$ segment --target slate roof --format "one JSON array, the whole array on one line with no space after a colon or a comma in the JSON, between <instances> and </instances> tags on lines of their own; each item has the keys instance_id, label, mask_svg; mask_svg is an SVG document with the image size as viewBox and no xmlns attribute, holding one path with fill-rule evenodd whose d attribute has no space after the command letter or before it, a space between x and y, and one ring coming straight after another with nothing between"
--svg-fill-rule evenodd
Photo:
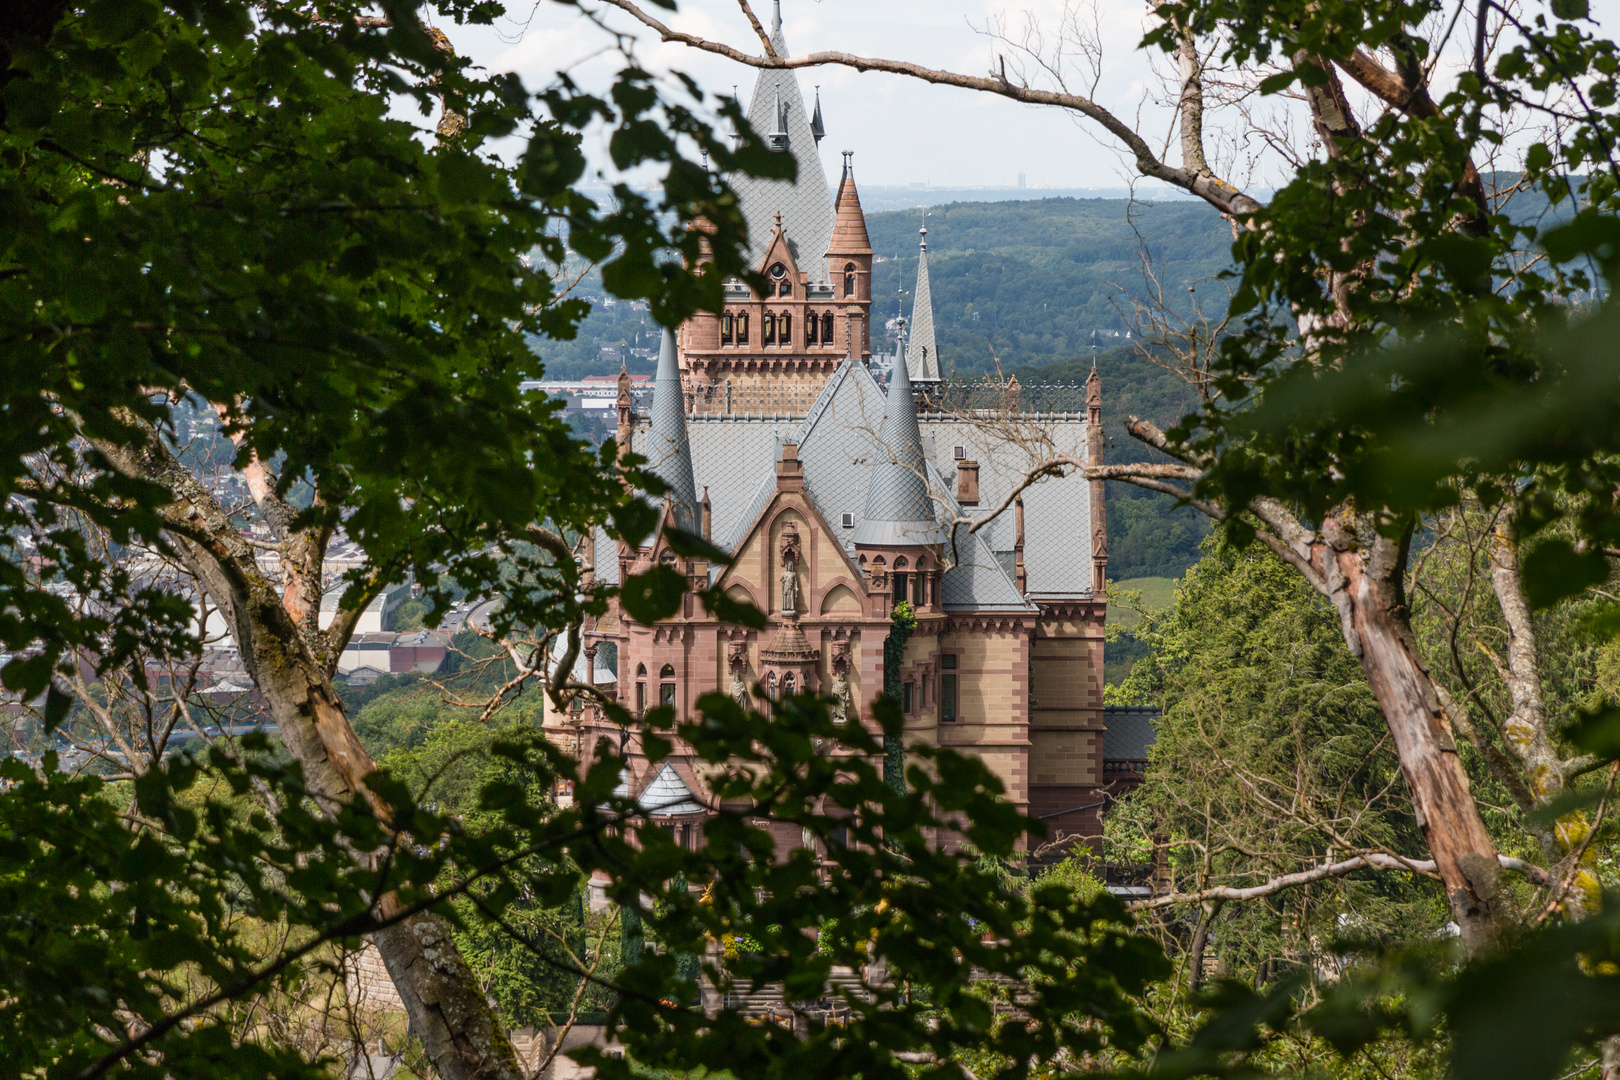
<instances>
[{"instance_id":1,"label":"slate roof","mask_svg":"<svg viewBox=\"0 0 1620 1080\"><path fill-rule=\"evenodd\" d=\"M878 433L885 404L883 390L862 363L845 363L832 375L806 417L700 414L685 416L697 493L707 486L712 508L711 534L717 546L733 551L775 491L775 466L782 441L798 439L809 498L852 553L854 529L841 528L842 513L854 513L858 523L865 511L872 467L883 453ZM919 419L920 443L927 458L927 491L950 512L982 517L1001 502L1037 456L1050 452L1086 454L1085 419L1072 415L1022 417L1015 429L958 416L924 413ZM1030 600L1085 599L1091 595L1089 486L1079 475L1044 479L1025 491L1027 587ZM1013 584L1015 517L1011 510L995 518L969 542L965 529L959 530L953 568L945 575L943 599L947 607L1027 608ZM955 505L956 445L979 464L981 502L976 508ZM603 583L617 584L618 565L614 541L599 527L596 540L596 574ZM643 420L636 435L638 447L647 426Z\"/></svg>"},{"instance_id":2,"label":"slate roof","mask_svg":"<svg viewBox=\"0 0 1620 1080\"><path fill-rule=\"evenodd\" d=\"M1103 756L1105 760L1147 760L1149 749L1156 740L1155 726L1161 714L1160 709L1152 706L1126 706L1108 705L1103 710L1106 729L1104 736Z\"/></svg>"},{"instance_id":3,"label":"slate roof","mask_svg":"<svg viewBox=\"0 0 1620 1080\"><path fill-rule=\"evenodd\" d=\"M786 134L782 151L793 155L799 167L795 182L755 178L740 173L729 178L748 226L750 262L757 268L762 264L771 241L775 214L780 213L795 262L813 284L829 283L825 256L832 237L835 217L833 201L811 126L812 116L805 108L797 77L792 70L762 69L757 79L747 115L755 133L764 139L779 129ZM782 35L779 11L773 19L771 40L774 51L783 58L790 55Z\"/></svg>"},{"instance_id":4,"label":"slate roof","mask_svg":"<svg viewBox=\"0 0 1620 1080\"><path fill-rule=\"evenodd\" d=\"M926 227L919 229L921 239L909 343L906 365L913 381L939 381L941 372L935 335L934 320L927 260Z\"/></svg>"},{"instance_id":5,"label":"slate roof","mask_svg":"<svg viewBox=\"0 0 1620 1080\"><path fill-rule=\"evenodd\" d=\"M639 806L648 813L663 815L695 814L705 812L706 808L696 801L691 791L672 766L667 762L636 799Z\"/></svg>"},{"instance_id":6,"label":"slate roof","mask_svg":"<svg viewBox=\"0 0 1620 1080\"><path fill-rule=\"evenodd\" d=\"M971 517L989 516L1037 461L1051 454L1067 454L1083 459L1087 452L1086 420L1077 414L1021 415L1014 424L998 416L980 419L952 414L923 414L919 427L931 462L948 481L947 491L955 493L956 447L963 447L963 458L979 462L980 504L964 510ZM1026 521L1025 562L1028 594L1033 600L1087 599L1092 593L1090 549L1091 526L1089 484L1077 472L1061 478L1047 477L1024 491ZM994 553L1010 566L1016 531L1015 514L1010 508L979 532Z\"/></svg>"}]
</instances>

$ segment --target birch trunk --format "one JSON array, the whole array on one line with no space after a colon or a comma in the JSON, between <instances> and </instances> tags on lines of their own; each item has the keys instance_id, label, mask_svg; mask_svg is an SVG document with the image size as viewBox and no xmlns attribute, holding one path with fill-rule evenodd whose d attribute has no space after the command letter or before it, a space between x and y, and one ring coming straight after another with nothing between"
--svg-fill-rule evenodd
<instances>
[{"instance_id":1,"label":"birch trunk","mask_svg":"<svg viewBox=\"0 0 1620 1080\"><path fill-rule=\"evenodd\" d=\"M1474 800L1432 678L1416 654L1415 641L1395 580L1364 563L1358 551L1328 549L1324 551L1342 586L1333 597L1341 612L1347 642L1359 660L1389 728L1416 813L1465 945L1472 954L1488 946L1498 933L1500 913L1495 902L1500 871L1497 853Z\"/></svg>"},{"instance_id":2,"label":"birch trunk","mask_svg":"<svg viewBox=\"0 0 1620 1080\"><path fill-rule=\"evenodd\" d=\"M103 443L97 445L119 471L163 484L176 500L159 511L170 527L178 548L202 588L231 622L238 649L291 755L302 767L310 793L328 812L357 797L364 798L383 822L392 820L392 809L364 783L377 766L357 738L332 685L327 660L317 659L273 582L259 567L253 549L243 540L212 495L154 436L139 448ZM424 911L371 935L409 1015L411 1026L443 1080L522 1080L523 1074L512 1045L458 949L445 919ZM379 898L379 913L384 919L399 912L395 896Z\"/></svg>"}]
</instances>

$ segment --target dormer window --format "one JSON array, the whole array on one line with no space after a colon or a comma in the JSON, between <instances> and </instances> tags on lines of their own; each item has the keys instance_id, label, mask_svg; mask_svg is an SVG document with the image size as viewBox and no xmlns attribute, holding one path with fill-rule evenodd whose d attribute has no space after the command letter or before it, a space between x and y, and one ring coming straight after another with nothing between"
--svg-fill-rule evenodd
<instances>
[{"instance_id":1,"label":"dormer window","mask_svg":"<svg viewBox=\"0 0 1620 1080\"><path fill-rule=\"evenodd\" d=\"M780 296L792 296L792 284L785 266L780 263L775 263L769 268L767 275L773 286L775 295Z\"/></svg>"},{"instance_id":2,"label":"dormer window","mask_svg":"<svg viewBox=\"0 0 1620 1080\"><path fill-rule=\"evenodd\" d=\"M854 263L847 263L844 269L844 294L845 298L850 298L854 296L855 291L856 269Z\"/></svg>"}]
</instances>

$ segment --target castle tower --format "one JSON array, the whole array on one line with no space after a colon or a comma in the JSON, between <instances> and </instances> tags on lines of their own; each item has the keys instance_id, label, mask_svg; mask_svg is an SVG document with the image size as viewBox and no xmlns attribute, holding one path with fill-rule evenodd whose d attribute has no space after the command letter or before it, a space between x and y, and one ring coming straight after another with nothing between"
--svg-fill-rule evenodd
<instances>
[{"instance_id":1,"label":"castle tower","mask_svg":"<svg viewBox=\"0 0 1620 1080\"><path fill-rule=\"evenodd\" d=\"M869 357L871 251L848 154L835 206L817 148L826 131L818 93L814 113L808 112L794 72L768 68L760 71L749 106L749 124L772 150L792 155L798 170L794 182L737 176L731 181L748 228L750 264L766 279L761 293L739 279L725 282L723 312L695 314L679 333L681 373L691 410L700 413L804 414L848 352L860 361ZM778 10L771 24L771 41L779 56L788 56Z\"/></svg>"},{"instance_id":2,"label":"castle tower","mask_svg":"<svg viewBox=\"0 0 1620 1080\"><path fill-rule=\"evenodd\" d=\"M897 364L889 384L879 441L882 447L871 471L864 513L851 538L875 585L889 587L889 606L907 599L918 613L941 611L939 547L949 539L949 530L940 524L926 478L927 464L923 450L914 391L904 364Z\"/></svg>"},{"instance_id":3,"label":"castle tower","mask_svg":"<svg viewBox=\"0 0 1620 1080\"><path fill-rule=\"evenodd\" d=\"M832 280L837 298L846 305L846 318L850 320L850 337L856 350L864 355L870 351L870 328L865 323L865 315L870 309L873 254L853 176L852 153L845 151L842 174L835 204L835 225L826 253L828 277Z\"/></svg>"}]
</instances>

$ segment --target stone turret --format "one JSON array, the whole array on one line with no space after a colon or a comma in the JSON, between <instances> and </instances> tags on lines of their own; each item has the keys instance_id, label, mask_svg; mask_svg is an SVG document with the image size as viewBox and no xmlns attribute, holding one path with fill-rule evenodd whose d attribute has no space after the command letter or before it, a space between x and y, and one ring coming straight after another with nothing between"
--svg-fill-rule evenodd
<instances>
[{"instance_id":1,"label":"stone turret","mask_svg":"<svg viewBox=\"0 0 1620 1080\"><path fill-rule=\"evenodd\" d=\"M875 463L870 479L865 511L851 538L857 547L897 547L937 545L947 540L947 530L939 524L934 502L930 497L916 403L905 365L897 365L889 385L880 440L884 457Z\"/></svg>"},{"instance_id":2,"label":"stone turret","mask_svg":"<svg viewBox=\"0 0 1620 1080\"><path fill-rule=\"evenodd\" d=\"M674 337L666 328L663 332L650 416L651 424L640 452L647 460L647 469L665 482L670 489L667 498L673 506L675 527L697 534L701 528L686 421L685 405Z\"/></svg>"}]
</instances>

